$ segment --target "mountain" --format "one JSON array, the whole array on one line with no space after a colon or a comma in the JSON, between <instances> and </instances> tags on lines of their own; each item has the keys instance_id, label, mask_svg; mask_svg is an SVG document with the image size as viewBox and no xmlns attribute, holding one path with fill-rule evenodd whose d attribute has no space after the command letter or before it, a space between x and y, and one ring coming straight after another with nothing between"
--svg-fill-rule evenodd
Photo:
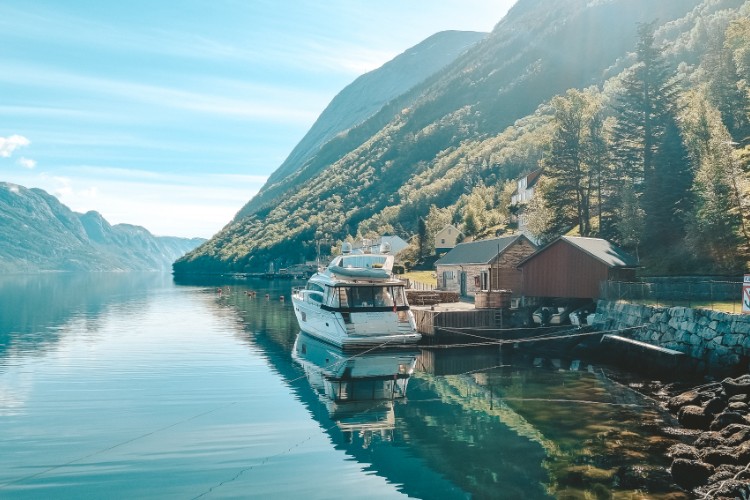
<instances>
[{"instance_id":1,"label":"mountain","mask_svg":"<svg viewBox=\"0 0 750 500\"><path fill-rule=\"evenodd\" d=\"M30 189L10 183L0 183L0 233L4 235L0 240L0 270L7 273L49 271L167 271L175 260L205 241L199 238L156 237L142 227L125 224L110 225L99 213L93 211L83 214L73 212L55 197L40 189Z\"/></svg>"},{"instance_id":2,"label":"mountain","mask_svg":"<svg viewBox=\"0 0 750 500\"><path fill-rule=\"evenodd\" d=\"M307 133L277 170L272 173L263 189L236 215L235 219L241 219L285 188L284 178L298 169L319 151L321 146L339 134L369 119L393 99L400 96L443 68L472 46L485 37L487 33L455 31L445 31L433 35L377 69L362 75L340 92L325 109Z\"/></svg>"},{"instance_id":3,"label":"mountain","mask_svg":"<svg viewBox=\"0 0 750 500\"><path fill-rule=\"evenodd\" d=\"M451 63L388 101L370 117L335 135L317 147L307 147L299 162L294 154L221 233L174 263L175 273L243 271L262 270L269 262L292 263L314 256L320 238L342 240L349 236L393 231L405 237L416 233L420 217L430 220L435 210L447 209L454 218L461 202L486 186L495 186L537 168L545 150L539 143L549 135L550 100L572 88L607 85L632 64L640 24L658 20L660 41L684 48L683 53L672 52L683 61L695 61L705 44L689 43L708 23L702 21L717 13L739 9L745 2L739 0L519 0L489 35L460 53ZM498 207L498 195L490 194L485 208ZM376 102L374 98L363 96L364 102Z\"/></svg>"}]
</instances>

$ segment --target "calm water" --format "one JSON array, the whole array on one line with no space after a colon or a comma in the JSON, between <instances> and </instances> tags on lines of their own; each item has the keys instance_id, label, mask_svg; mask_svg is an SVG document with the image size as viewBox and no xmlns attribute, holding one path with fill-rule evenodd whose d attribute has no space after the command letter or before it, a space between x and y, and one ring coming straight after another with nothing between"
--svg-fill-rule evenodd
<instances>
[{"instance_id":1,"label":"calm water","mask_svg":"<svg viewBox=\"0 0 750 500\"><path fill-rule=\"evenodd\" d=\"M318 368L332 365L334 353L315 359L316 345L305 344L305 356L293 355L298 330L289 299L290 283L173 283L171 276L120 274L6 276L0 280L0 498L379 498L400 497L441 498L555 498L658 497L671 492L661 451L672 442L658 433L663 416L634 392L610 381L599 368L590 364L501 353L497 349L415 351L417 371L405 382L407 398L379 399L381 389L394 396L393 382L373 376L349 387L349 399L340 398ZM350 375L390 363L374 353L351 362ZM638 495L647 484L653 493Z\"/></svg>"}]
</instances>

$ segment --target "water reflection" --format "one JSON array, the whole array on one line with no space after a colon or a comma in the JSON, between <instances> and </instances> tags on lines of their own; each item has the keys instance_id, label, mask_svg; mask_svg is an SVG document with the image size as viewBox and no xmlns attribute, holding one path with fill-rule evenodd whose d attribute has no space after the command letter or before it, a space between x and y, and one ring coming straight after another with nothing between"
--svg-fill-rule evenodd
<instances>
[{"instance_id":1,"label":"water reflection","mask_svg":"<svg viewBox=\"0 0 750 500\"><path fill-rule=\"evenodd\" d=\"M392 439L392 431L395 425L394 402L405 400L408 381L414 370L418 351L372 351L360 353L346 353L304 333L299 333L293 349L293 359L302 366L310 384L326 407L330 417L340 429L348 433L359 432L368 438L372 432L378 432L387 440Z\"/></svg>"},{"instance_id":2,"label":"water reflection","mask_svg":"<svg viewBox=\"0 0 750 500\"><path fill-rule=\"evenodd\" d=\"M351 492L363 491L362 483L373 485L371 497L400 493L417 498L519 498L637 496L644 490L653 498L676 492L666 476L662 450L671 442L660 433L663 414L631 390L612 381L603 371L581 360L536 359L519 351L479 348L364 353L353 358L300 332L289 301L290 282L208 280L175 287L158 275L67 275L8 278L0 282L0 436L6 447L0 459L0 496L8 492L38 494L53 474L33 472L54 464L72 498L82 490L77 481L103 494L118 483L123 496L171 491L180 499L218 488L219 495L240 497L250 483L256 495L274 496L282 486L289 497L330 491L330 470L337 470L337 484ZM64 468L72 459L92 455L91 468ZM96 469L107 461L118 466L105 478ZM186 482L167 485L157 478L171 478L180 473Z\"/></svg>"},{"instance_id":3,"label":"water reflection","mask_svg":"<svg viewBox=\"0 0 750 500\"><path fill-rule=\"evenodd\" d=\"M74 320L79 323L75 331L98 332L98 319L107 308L114 306L122 306L142 299L171 281L171 276L157 273L49 273L30 275L7 275L0 278L0 359L10 355L39 356L58 343L65 334L64 325Z\"/></svg>"}]
</instances>

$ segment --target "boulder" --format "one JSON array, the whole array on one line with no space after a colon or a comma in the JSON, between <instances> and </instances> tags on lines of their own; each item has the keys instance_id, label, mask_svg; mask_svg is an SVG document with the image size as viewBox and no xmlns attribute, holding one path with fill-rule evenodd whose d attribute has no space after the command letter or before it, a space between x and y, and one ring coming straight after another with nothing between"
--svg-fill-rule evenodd
<instances>
[{"instance_id":1,"label":"boulder","mask_svg":"<svg viewBox=\"0 0 750 500\"><path fill-rule=\"evenodd\" d=\"M738 446L733 449L734 456L737 464L747 466L750 462L750 441L745 441Z\"/></svg>"},{"instance_id":2,"label":"boulder","mask_svg":"<svg viewBox=\"0 0 750 500\"><path fill-rule=\"evenodd\" d=\"M711 447L701 450L700 457L705 463L710 464L716 467L724 464L731 465L738 465L736 453L734 448L726 446L718 446L716 447Z\"/></svg>"},{"instance_id":3,"label":"boulder","mask_svg":"<svg viewBox=\"0 0 750 500\"><path fill-rule=\"evenodd\" d=\"M713 475L715 470L714 466L697 460L693 460L678 458L673 461L671 468L672 477L676 484L687 490L691 490L698 486L705 485L709 477Z\"/></svg>"},{"instance_id":4,"label":"boulder","mask_svg":"<svg viewBox=\"0 0 750 500\"><path fill-rule=\"evenodd\" d=\"M722 380L721 384L728 396L732 396L742 394L746 395L750 394L750 375L743 375L735 379L729 378Z\"/></svg>"},{"instance_id":5,"label":"boulder","mask_svg":"<svg viewBox=\"0 0 750 500\"><path fill-rule=\"evenodd\" d=\"M710 415L715 415L722 412L727 406L727 402L723 398L717 397L713 397L706 402L703 406L705 414Z\"/></svg>"},{"instance_id":6,"label":"boulder","mask_svg":"<svg viewBox=\"0 0 750 500\"><path fill-rule=\"evenodd\" d=\"M720 430L726 427L731 424L747 424L748 422L742 414L735 412L729 411L725 411L725 412L718 414L710 424L710 430Z\"/></svg>"},{"instance_id":7,"label":"boulder","mask_svg":"<svg viewBox=\"0 0 750 500\"><path fill-rule=\"evenodd\" d=\"M719 484L715 489L711 489L711 498L718 498L737 499L750 497L750 484L745 481L734 480L730 479Z\"/></svg>"},{"instance_id":8,"label":"boulder","mask_svg":"<svg viewBox=\"0 0 750 500\"><path fill-rule=\"evenodd\" d=\"M729 397L728 401L729 403L738 402L747 402L748 398L748 394L739 394Z\"/></svg>"},{"instance_id":9,"label":"boulder","mask_svg":"<svg viewBox=\"0 0 750 500\"><path fill-rule=\"evenodd\" d=\"M712 418L710 415L706 415L702 407L693 405L687 405L680 408L678 412L678 421L683 426L692 429L708 430Z\"/></svg>"},{"instance_id":10,"label":"boulder","mask_svg":"<svg viewBox=\"0 0 750 500\"><path fill-rule=\"evenodd\" d=\"M669 399L667 406L668 405L669 410L675 413L684 406L689 405L695 405L699 402L700 396L697 390L691 390L682 393Z\"/></svg>"},{"instance_id":11,"label":"boulder","mask_svg":"<svg viewBox=\"0 0 750 500\"><path fill-rule=\"evenodd\" d=\"M682 443L678 443L670 447L667 452L667 457L674 459L681 458L686 459L695 460L699 458L699 452L695 447L687 445Z\"/></svg>"},{"instance_id":12,"label":"boulder","mask_svg":"<svg viewBox=\"0 0 750 500\"><path fill-rule=\"evenodd\" d=\"M694 446L698 448L714 447L719 446L726 445L726 439L720 432L716 431L709 431L701 433L699 437L695 440Z\"/></svg>"},{"instance_id":13,"label":"boulder","mask_svg":"<svg viewBox=\"0 0 750 500\"><path fill-rule=\"evenodd\" d=\"M730 411L739 412L737 413L747 414L749 408L747 403L743 402L733 402L729 403L728 408Z\"/></svg>"},{"instance_id":14,"label":"boulder","mask_svg":"<svg viewBox=\"0 0 750 500\"><path fill-rule=\"evenodd\" d=\"M736 475L741 472L744 468L742 466L725 464L719 466L715 468L715 473L708 479L707 484L713 484L722 481L735 478Z\"/></svg>"},{"instance_id":15,"label":"boulder","mask_svg":"<svg viewBox=\"0 0 750 500\"><path fill-rule=\"evenodd\" d=\"M745 442L750 441L750 426L739 424L730 424L721 431L722 436L726 439L726 444L730 446L737 446Z\"/></svg>"}]
</instances>

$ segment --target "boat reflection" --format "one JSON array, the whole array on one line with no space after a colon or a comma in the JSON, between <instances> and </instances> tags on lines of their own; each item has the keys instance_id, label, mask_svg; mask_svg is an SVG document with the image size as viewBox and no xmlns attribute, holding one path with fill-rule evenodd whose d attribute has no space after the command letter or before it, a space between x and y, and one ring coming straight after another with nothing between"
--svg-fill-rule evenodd
<instances>
[{"instance_id":1,"label":"boat reflection","mask_svg":"<svg viewBox=\"0 0 750 500\"><path fill-rule=\"evenodd\" d=\"M365 433L369 431L379 432L387 441L395 425L394 403L406 399L408 381L415 368L418 350L374 350L359 352L345 352L300 331L295 341L292 357L304 370L310 384L328 411L329 416L346 435L351 436L352 432Z\"/></svg>"}]
</instances>

